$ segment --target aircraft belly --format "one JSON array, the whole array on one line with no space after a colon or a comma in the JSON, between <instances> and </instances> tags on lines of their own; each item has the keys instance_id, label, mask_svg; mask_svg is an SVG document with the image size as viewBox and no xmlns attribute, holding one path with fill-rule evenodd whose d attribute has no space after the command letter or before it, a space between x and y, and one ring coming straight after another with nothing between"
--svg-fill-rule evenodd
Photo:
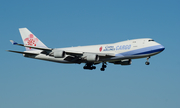
<instances>
[{"instance_id":1,"label":"aircraft belly","mask_svg":"<svg viewBox=\"0 0 180 108\"><path fill-rule=\"evenodd\" d=\"M119 56L113 57L109 60L111 61L112 60L117 60L130 59L135 59L142 58L146 57L153 56L160 53L161 52L157 52L148 54L137 55L133 55L123 56Z\"/></svg>"}]
</instances>

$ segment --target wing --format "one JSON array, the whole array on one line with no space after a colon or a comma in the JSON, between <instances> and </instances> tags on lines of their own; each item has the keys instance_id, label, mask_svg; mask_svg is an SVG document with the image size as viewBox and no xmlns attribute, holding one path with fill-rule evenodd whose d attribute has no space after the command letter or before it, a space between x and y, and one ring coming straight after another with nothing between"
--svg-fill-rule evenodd
<instances>
[{"instance_id":1,"label":"wing","mask_svg":"<svg viewBox=\"0 0 180 108\"><path fill-rule=\"evenodd\" d=\"M25 54L38 55L38 53L34 53L33 51L33 53L29 52L23 52L19 51L7 50L8 52L12 52L16 53Z\"/></svg>"},{"instance_id":2,"label":"wing","mask_svg":"<svg viewBox=\"0 0 180 108\"><path fill-rule=\"evenodd\" d=\"M99 62L108 58L114 57L116 55L113 53L100 53L90 52L86 52L71 50L63 50L65 51L61 51L61 52L66 54L66 56L62 56L60 57L65 59L63 60L66 60L70 62L77 63L85 62L88 61L88 58L94 62L94 61ZM20 44L12 40L9 41L14 45L23 46L23 47L27 47L35 49L42 50L40 53L35 52L31 51L33 52L25 52L27 51L23 52L17 51L8 50L9 52L13 52L17 53L26 54L37 55L41 53L41 54L45 54L50 56L54 56L55 58L59 58L55 56L56 51L60 51L61 49L45 48L33 46L23 45L25 44ZM62 55L64 55L63 53ZM98 55L98 59L97 57Z\"/></svg>"}]
</instances>

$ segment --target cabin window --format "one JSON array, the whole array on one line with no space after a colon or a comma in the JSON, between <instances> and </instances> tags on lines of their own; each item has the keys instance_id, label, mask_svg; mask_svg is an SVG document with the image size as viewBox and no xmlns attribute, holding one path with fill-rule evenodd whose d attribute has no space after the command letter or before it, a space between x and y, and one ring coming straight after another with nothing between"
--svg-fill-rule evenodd
<instances>
[{"instance_id":1,"label":"cabin window","mask_svg":"<svg viewBox=\"0 0 180 108\"><path fill-rule=\"evenodd\" d=\"M150 41L149 39L149 43L151 41L155 41L151 39Z\"/></svg>"}]
</instances>

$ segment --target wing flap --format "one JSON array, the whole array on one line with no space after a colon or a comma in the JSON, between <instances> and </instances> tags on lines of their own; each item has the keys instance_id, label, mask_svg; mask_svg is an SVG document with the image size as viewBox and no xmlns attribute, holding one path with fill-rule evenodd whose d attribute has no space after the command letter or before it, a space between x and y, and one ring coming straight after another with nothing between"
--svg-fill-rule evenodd
<instances>
[{"instance_id":1,"label":"wing flap","mask_svg":"<svg viewBox=\"0 0 180 108\"><path fill-rule=\"evenodd\" d=\"M94 53L97 54L99 56L105 56L114 57L116 55L113 53Z\"/></svg>"},{"instance_id":2,"label":"wing flap","mask_svg":"<svg viewBox=\"0 0 180 108\"><path fill-rule=\"evenodd\" d=\"M82 56L84 54L97 54L99 56L108 57L106 56L113 57L116 55L113 53L99 53L87 52L73 51L66 51L65 50L66 54L74 56L79 56L77 55Z\"/></svg>"}]
</instances>

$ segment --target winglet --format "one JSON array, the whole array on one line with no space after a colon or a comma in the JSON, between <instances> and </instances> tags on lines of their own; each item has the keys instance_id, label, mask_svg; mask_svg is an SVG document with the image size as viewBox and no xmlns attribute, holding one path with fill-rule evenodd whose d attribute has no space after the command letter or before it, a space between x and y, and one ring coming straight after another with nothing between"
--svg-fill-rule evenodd
<instances>
[{"instance_id":1,"label":"winglet","mask_svg":"<svg viewBox=\"0 0 180 108\"><path fill-rule=\"evenodd\" d=\"M9 41L14 45L18 44L18 43L12 40Z\"/></svg>"}]
</instances>

